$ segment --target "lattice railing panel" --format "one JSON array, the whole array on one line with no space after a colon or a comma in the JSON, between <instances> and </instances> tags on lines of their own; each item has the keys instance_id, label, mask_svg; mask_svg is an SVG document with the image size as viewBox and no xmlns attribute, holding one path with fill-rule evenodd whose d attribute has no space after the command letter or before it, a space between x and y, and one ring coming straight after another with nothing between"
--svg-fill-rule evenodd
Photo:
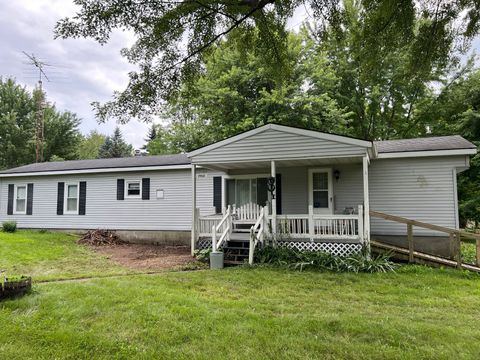
<instances>
[{"instance_id":1,"label":"lattice railing panel","mask_svg":"<svg viewBox=\"0 0 480 360\"><path fill-rule=\"evenodd\" d=\"M277 246L285 247L290 249L294 249L300 251L321 251L330 253L334 255L343 256L347 256L360 253L362 247L361 244L339 243L316 242L300 241L279 241Z\"/></svg>"}]
</instances>

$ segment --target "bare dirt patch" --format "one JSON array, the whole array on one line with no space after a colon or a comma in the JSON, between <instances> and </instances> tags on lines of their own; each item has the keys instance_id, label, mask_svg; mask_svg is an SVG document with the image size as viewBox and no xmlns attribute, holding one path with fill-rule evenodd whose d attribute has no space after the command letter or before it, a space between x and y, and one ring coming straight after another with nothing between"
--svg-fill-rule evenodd
<instances>
[{"instance_id":1,"label":"bare dirt patch","mask_svg":"<svg viewBox=\"0 0 480 360\"><path fill-rule=\"evenodd\" d=\"M120 244L105 246L90 246L97 252L107 257L113 261L121 265L132 269L141 270L158 270L177 269L198 262L190 255L190 247L186 246L166 246L124 243Z\"/></svg>"}]
</instances>

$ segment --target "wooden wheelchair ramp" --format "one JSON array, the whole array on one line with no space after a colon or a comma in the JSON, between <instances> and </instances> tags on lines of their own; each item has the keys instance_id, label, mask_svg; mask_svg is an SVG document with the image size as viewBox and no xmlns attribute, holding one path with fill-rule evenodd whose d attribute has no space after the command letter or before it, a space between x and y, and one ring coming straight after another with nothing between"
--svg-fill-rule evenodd
<instances>
[{"instance_id":1,"label":"wooden wheelchair ramp","mask_svg":"<svg viewBox=\"0 0 480 360\"><path fill-rule=\"evenodd\" d=\"M428 254L416 251L413 251L413 263L422 264L431 266L436 267L445 266L450 267L457 268L459 267L457 261L448 259L438 256ZM410 255L408 249L376 241L370 241L372 251L378 253L391 253L393 258L404 261L410 261ZM460 268L480 273L480 267L475 266L471 264L461 263Z\"/></svg>"},{"instance_id":2,"label":"wooden wheelchair ramp","mask_svg":"<svg viewBox=\"0 0 480 360\"><path fill-rule=\"evenodd\" d=\"M374 217L393 222L406 224L407 241L408 247L404 247L387 243L377 239L370 241L372 251L380 253L391 253L394 258L412 263L422 264L439 267L440 266L445 266L468 270L480 273L480 235L427 223L374 211L370 211L370 217ZM413 230L413 226L446 233L452 246L452 257L451 259L419 251L414 249L415 243L415 239ZM475 265L462 262L461 242L468 239L476 243L476 260Z\"/></svg>"}]
</instances>

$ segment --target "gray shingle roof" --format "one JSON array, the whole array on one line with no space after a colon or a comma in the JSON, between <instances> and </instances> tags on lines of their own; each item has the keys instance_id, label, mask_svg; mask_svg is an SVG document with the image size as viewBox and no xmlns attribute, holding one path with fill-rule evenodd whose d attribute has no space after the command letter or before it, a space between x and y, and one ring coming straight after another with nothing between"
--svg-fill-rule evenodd
<instances>
[{"instance_id":1,"label":"gray shingle roof","mask_svg":"<svg viewBox=\"0 0 480 360\"><path fill-rule=\"evenodd\" d=\"M378 153L407 152L422 151L443 150L476 149L476 146L459 135L454 135L452 136L446 136L422 138L406 139L397 140L375 141L374 143L377 149Z\"/></svg>"},{"instance_id":2,"label":"gray shingle roof","mask_svg":"<svg viewBox=\"0 0 480 360\"><path fill-rule=\"evenodd\" d=\"M44 172L57 171L80 170L99 169L118 168L147 167L159 166L178 165L191 164L191 162L185 154L177 154L173 155L149 156L142 156L123 158L100 159L88 160L76 160L68 161L48 162L31 164L3 171L0 171L0 174L28 173L33 172Z\"/></svg>"}]
</instances>

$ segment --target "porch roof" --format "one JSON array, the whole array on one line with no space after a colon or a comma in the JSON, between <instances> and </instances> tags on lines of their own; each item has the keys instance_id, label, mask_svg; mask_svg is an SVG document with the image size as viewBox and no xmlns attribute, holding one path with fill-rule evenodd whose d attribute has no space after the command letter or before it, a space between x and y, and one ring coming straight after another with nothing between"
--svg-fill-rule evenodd
<instances>
[{"instance_id":1,"label":"porch roof","mask_svg":"<svg viewBox=\"0 0 480 360\"><path fill-rule=\"evenodd\" d=\"M216 165L230 168L261 167L273 160L277 161L279 166L310 165L337 163L341 161L351 161L373 153L373 146L372 142L331 134L273 124L269 124L204 147L187 154L193 164L206 165Z\"/></svg>"}]
</instances>

